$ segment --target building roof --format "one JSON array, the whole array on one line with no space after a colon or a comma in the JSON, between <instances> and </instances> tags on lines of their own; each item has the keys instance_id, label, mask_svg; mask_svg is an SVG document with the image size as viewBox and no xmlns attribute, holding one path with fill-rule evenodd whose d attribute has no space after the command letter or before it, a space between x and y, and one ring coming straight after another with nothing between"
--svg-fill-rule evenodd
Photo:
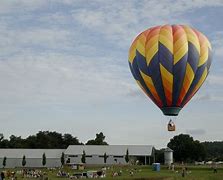
<instances>
[{"instance_id":1,"label":"building roof","mask_svg":"<svg viewBox=\"0 0 223 180\"><path fill-rule=\"evenodd\" d=\"M166 147L164 151L167 152L173 152L173 150L168 147L167 148Z\"/></svg>"},{"instance_id":2,"label":"building roof","mask_svg":"<svg viewBox=\"0 0 223 180\"><path fill-rule=\"evenodd\" d=\"M65 150L66 149L0 149L0 158L6 157L9 158L22 158L25 154L26 158L42 158L43 153L45 153L46 157L49 158L60 158L62 154Z\"/></svg>"},{"instance_id":3,"label":"building roof","mask_svg":"<svg viewBox=\"0 0 223 180\"><path fill-rule=\"evenodd\" d=\"M119 155L121 156L126 154L127 148L129 152L129 155L142 156L151 156L153 151L154 146L150 145L71 145L65 150L65 154L70 155L78 155L83 154L83 151L85 151L86 155L104 155L105 152L108 155Z\"/></svg>"}]
</instances>

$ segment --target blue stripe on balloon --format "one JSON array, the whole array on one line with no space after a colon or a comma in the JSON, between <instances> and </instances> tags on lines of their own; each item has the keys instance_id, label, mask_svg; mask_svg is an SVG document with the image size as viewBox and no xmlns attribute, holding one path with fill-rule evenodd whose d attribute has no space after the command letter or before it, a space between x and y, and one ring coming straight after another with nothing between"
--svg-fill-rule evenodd
<instances>
[{"instance_id":1,"label":"blue stripe on balloon","mask_svg":"<svg viewBox=\"0 0 223 180\"><path fill-rule=\"evenodd\" d=\"M211 65L212 59L212 52L208 47L208 54L207 67L208 73Z\"/></svg>"},{"instance_id":2,"label":"blue stripe on balloon","mask_svg":"<svg viewBox=\"0 0 223 180\"><path fill-rule=\"evenodd\" d=\"M183 107L186 102L188 98L191 94L193 91L195 87L199 81L207 65L207 63L203 64L202 66L198 67L194 78L190 87L181 104L181 107Z\"/></svg>"},{"instance_id":3,"label":"blue stripe on balloon","mask_svg":"<svg viewBox=\"0 0 223 180\"><path fill-rule=\"evenodd\" d=\"M138 80L144 89L148 94L154 103L156 104L156 100L155 99L146 85L139 71L137 63L135 59L134 58L132 65L129 61L129 66L134 78L136 79L134 80Z\"/></svg>"},{"instance_id":4,"label":"blue stripe on balloon","mask_svg":"<svg viewBox=\"0 0 223 180\"><path fill-rule=\"evenodd\" d=\"M149 76L150 76L149 73L146 60L144 56L142 56L136 49L136 61L139 68L143 73Z\"/></svg>"},{"instance_id":5,"label":"blue stripe on balloon","mask_svg":"<svg viewBox=\"0 0 223 180\"><path fill-rule=\"evenodd\" d=\"M135 80L139 80L138 77L134 71L133 68L132 64L129 62L129 64L130 70ZM135 61L134 59L133 62Z\"/></svg>"},{"instance_id":6,"label":"blue stripe on balloon","mask_svg":"<svg viewBox=\"0 0 223 180\"><path fill-rule=\"evenodd\" d=\"M156 90L163 104L163 106L167 106L166 98L165 95L163 86L161 76L159 62L159 55L160 54L156 53L150 62L148 69L149 70L149 74L151 74L151 77Z\"/></svg>"},{"instance_id":7,"label":"blue stripe on balloon","mask_svg":"<svg viewBox=\"0 0 223 180\"><path fill-rule=\"evenodd\" d=\"M173 79L173 106L176 106L178 100L183 84L185 74L186 70L187 59L188 57L188 53L187 53L174 65L173 70L173 76L174 74Z\"/></svg>"},{"instance_id":8,"label":"blue stripe on balloon","mask_svg":"<svg viewBox=\"0 0 223 180\"><path fill-rule=\"evenodd\" d=\"M190 65L193 70L194 74L196 72L198 65L199 59L199 55L200 57L199 53L194 45L190 42L188 42L188 61L187 61Z\"/></svg>"},{"instance_id":9,"label":"blue stripe on balloon","mask_svg":"<svg viewBox=\"0 0 223 180\"><path fill-rule=\"evenodd\" d=\"M163 44L159 42L159 50L158 48L159 59L160 63L171 73L173 72L173 55Z\"/></svg>"}]
</instances>

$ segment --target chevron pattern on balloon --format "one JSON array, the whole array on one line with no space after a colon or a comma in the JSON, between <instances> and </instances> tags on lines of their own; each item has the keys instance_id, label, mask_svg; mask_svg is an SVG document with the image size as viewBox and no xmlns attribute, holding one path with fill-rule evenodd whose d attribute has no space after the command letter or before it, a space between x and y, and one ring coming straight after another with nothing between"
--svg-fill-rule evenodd
<instances>
[{"instance_id":1,"label":"chevron pattern on balloon","mask_svg":"<svg viewBox=\"0 0 223 180\"><path fill-rule=\"evenodd\" d=\"M144 31L137 36L130 47L129 54L129 65L133 76L141 88L153 101L158 107L179 107L181 108L189 101L202 85L208 74L212 58L211 53L211 45L207 38L200 32L195 29L185 25L165 25L153 27Z\"/></svg>"}]
</instances>

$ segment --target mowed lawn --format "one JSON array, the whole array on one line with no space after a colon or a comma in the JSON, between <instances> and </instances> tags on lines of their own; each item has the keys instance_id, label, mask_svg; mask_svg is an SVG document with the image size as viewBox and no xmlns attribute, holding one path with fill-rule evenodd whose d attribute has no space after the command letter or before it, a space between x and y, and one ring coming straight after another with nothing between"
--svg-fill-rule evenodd
<instances>
[{"instance_id":1,"label":"mowed lawn","mask_svg":"<svg viewBox=\"0 0 223 180\"><path fill-rule=\"evenodd\" d=\"M128 179L149 180L176 180L180 179L191 180L223 180L223 169L222 167L218 167L217 173L213 173L213 171L210 167L206 166L188 166L188 172L185 177L182 177L181 172L181 168L177 167L175 172L173 172L169 170L167 170L167 167L162 166L160 172L158 172L152 171L152 167L150 166L113 166L115 167L110 167L106 172L106 178L102 178L105 179ZM48 177L49 180L57 180L68 179L70 178L61 177L57 177L57 172L58 174L59 169L52 170L48 170L43 168L40 170L48 174L43 177ZM81 171L73 170L68 167L64 167L63 171L67 172L71 175L78 172L83 172ZM94 170L99 170L102 168L100 167L88 167L83 171ZM121 171L121 176L112 177L113 172L118 172ZM17 174L17 179L35 179L33 178L24 178L19 174ZM17 171L21 169L19 169L10 169L10 171ZM133 175L130 175L131 170L133 173Z\"/></svg>"}]
</instances>

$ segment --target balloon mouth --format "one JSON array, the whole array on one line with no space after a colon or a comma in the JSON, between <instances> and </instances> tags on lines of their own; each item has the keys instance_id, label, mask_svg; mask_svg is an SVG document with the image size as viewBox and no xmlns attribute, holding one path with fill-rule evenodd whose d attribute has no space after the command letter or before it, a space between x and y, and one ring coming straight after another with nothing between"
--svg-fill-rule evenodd
<instances>
[{"instance_id":1,"label":"balloon mouth","mask_svg":"<svg viewBox=\"0 0 223 180\"><path fill-rule=\"evenodd\" d=\"M162 111L164 115L169 116L178 116L179 113L182 108L180 107L165 107L161 108L161 110Z\"/></svg>"}]
</instances>

